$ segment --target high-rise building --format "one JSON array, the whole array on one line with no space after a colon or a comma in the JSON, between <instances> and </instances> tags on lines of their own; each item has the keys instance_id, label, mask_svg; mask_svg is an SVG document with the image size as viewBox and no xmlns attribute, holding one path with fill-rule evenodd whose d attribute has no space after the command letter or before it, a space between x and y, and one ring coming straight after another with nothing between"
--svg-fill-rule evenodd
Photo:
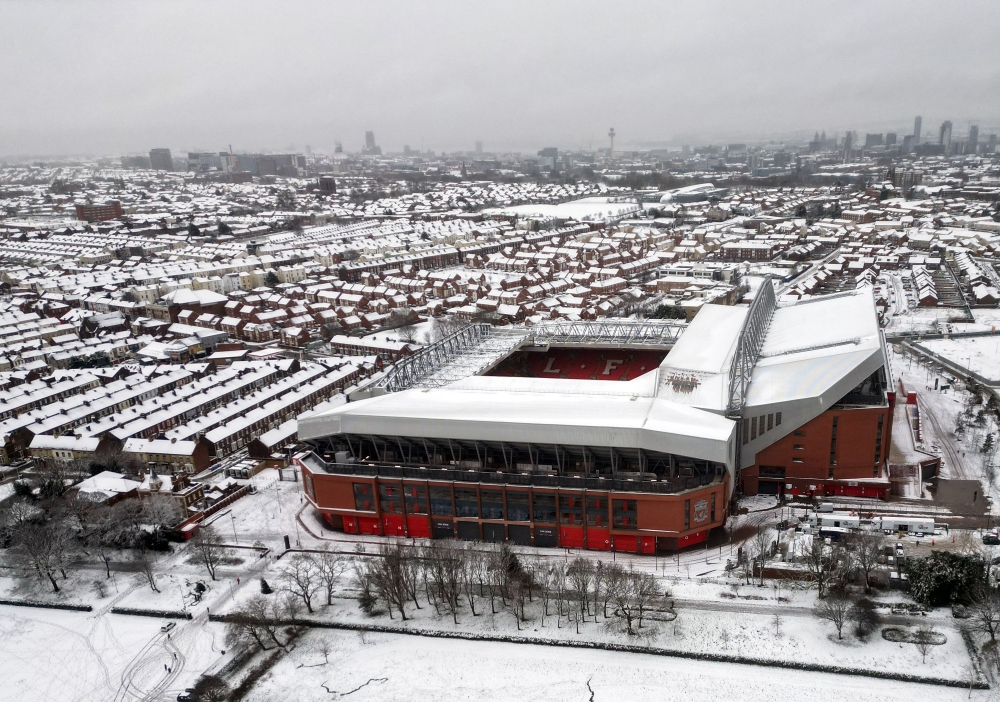
<instances>
[{"instance_id":1,"label":"high-rise building","mask_svg":"<svg viewBox=\"0 0 1000 702\"><path fill-rule=\"evenodd\" d=\"M99 205L78 204L75 206L77 219L89 222L103 221L118 218L122 216L123 212L120 201L112 200L105 204Z\"/></svg>"},{"instance_id":2,"label":"high-rise building","mask_svg":"<svg viewBox=\"0 0 1000 702\"><path fill-rule=\"evenodd\" d=\"M555 147L546 147L536 153L540 158L540 163L542 167L546 167L551 169L555 169L558 158L558 149Z\"/></svg>"},{"instance_id":3,"label":"high-rise building","mask_svg":"<svg viewBox=\"0 0 1000 702\"><path fill-rule=\"evenodd\" d=\"M365 136L365 146L362 153L377 155L381 155L381 150L376 143L374 133L373 131L366 131Z\"/></svg>"},{"instance_id":4,"label":"high-rise building","mask_svg":"<svg viewBox=\"0 0 1000 702\"><path fill-rule=\"evenodd\" d=\"M148 156L138 155L140 156L122 156L121 159L122 167L128 169L150 169L150 160Z\"/></svg>"},{"instance_id":5,"label":"high-rise building","mask_svg":"<svg viewBox=\"0 0 1000 702\"><path fill-rule=\"evenodd\" d=\"M979 130L978 125L971 125L969 132L967 152L971 154L977 153Z\"/></svg>"},{"instance_id":6,"label":"high-rise building","mask_svg":"<svg viewBox=\"0 0 1000 702\"><path fill-rule=\"evenodd\" d=\"M213 168L218 170L222 170L222 154L218 152L188 152L188 170L193 171L201 171Z\"/></svg>"},{"instance_id":7,"label":"high-rise building","mask_svg":"<svg viewBox=\"0 0 1000 702\"><path fill-rule=\"evenodd\" d=\"M326 195L334 194L337 192L336 183L334 176L328 175L324 175L320 177L318 182L320 193Z\"/></svg>"},{"instance_id":8,"label":"high-rise building","mask_svg":"<svg viewBox=\"0 0 1000 702\"><path fill-rule=\"evenodd\" d=\"M475 144L475 153L478 154L482 154L483 150L483 145L482 141L476 141Z\"/></svg>"},{"instance_id":9,"label":"high-rise building","mask_svg":"<svg viewBox=\"0 0 1000 702\"><path fill-rule=\"evenodd\" d=\"M909 154L913 152L914 148L915 135L905 135L903 139L902 148L902 153Z\"/></svg>"},{"instance_id":10,"label":"high-rise building","mask_svg":"<svg viewBox=\"0 0 1000 702\"><path fill-rule=\"evenodd\" d=\"M922 116L916 116L914 124L914 137L913 144L919 144L921 140L922 120Z\"/></svg>"},{"instance_id":11,"label":"high-rise building","mask_svg":"<svg viewBox=\"0 0 1000 702\"><path fill-rule=\"evenodd\" d=\"M890 132L885 135L885 146L895 146L897 142L897 134Z\"/></svg>"},{"instance_id":12,"label":"high-rise building","mask_svg":"<svg viewBox=\"0 0 1000 702\"><path fill-rule=\"evenodd\" d=\"M169 171L173 171L173 164L170 149L166 148L155 148L150 150L149 154L150 162L150 167L154 170Z\"/></svg>"},{"instance_id":13,"label":"high-rise building","mask_svg":"<svg viewBox=\"0 0 1000 702\"><path fill-rule=\"evenodd\" d=\"M404 145L403 150L404 156L408 156L412 155L412 151L410 146L408 145Z\"/></svg>"},{"instance_id":14,"label":"high-rise building","mask_svg":"<svg viewBox=\"0 0 1000 702\"><path fill-rule=\"evenodd\" d=\"M987 153L992 154L996 151L997 145L997 134L990 134L987 149Z\"/></svg>"},{"instance_id":15,"label":"high-rise building","mask_svg":"<svg viewBox=\"0 0 1000 702\"><path fill-rule=\"evenodd\" d=\"M844 141L843 163L850 161L853 142L852 132L847 132Z\"/></svg>"},{"instance_id":16,"label":"high-rise building","mask_svg":"<svg viewBox=\"0 0 1000 702\"><path fill-rule=\"evenodd\" d=\"M952 121L946 121L941 124L939 135L939 143L943 148L946 153L950 149L952 133Z\"/></svg>"},{"instance_id":17,"label":"high-rise building","mask_svg":"<svg viewBox=\"0 0 1000 702\"><path fill-rule=\"evenodd\" d=\"M883 134L879 133L867 133L865 140L865 149L869 148L873 146L882 145L883 143Z\"/></svg>"}]
</instances>

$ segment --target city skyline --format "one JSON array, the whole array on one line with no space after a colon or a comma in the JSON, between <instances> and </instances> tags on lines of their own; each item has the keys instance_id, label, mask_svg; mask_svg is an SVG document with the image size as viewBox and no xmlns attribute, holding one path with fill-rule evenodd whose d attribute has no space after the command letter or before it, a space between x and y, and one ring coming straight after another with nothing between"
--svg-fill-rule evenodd
<instances>
[{"instance_id":1,"label":"city skyline","mask_svg":"<svg viewBox=\"0 0 1000 702\"><path fill-rule=\"evenodd\" d=\"M695 12L683 7L640 4L609 18L595 5L533 7L507 3L474 10L442 2L421 8L378 4L374 9L303 2L287 8L272 3L214 4L189 14L182 3L60 5L56 18L45 3L4 5L0 33L8 50L5 93L13 99L0 132L0 156L143 153L155 143L181 149L283 150L291 143L332 151L337 140L357 151L367 130L374 130L384 149L469 150L480 140L486 151L530 151L554 144L564 149L605 148L609 125L615 125L619 150L729 141L751 141L827 132L903 130L920 113L928 130L949 119L960 136L975 122L987 133L1000 117L999 76L986 67L1000 65L1000 51L989 35L990 21L970 22L960 42L942 41L936 34L938 7L924 3L844 4L822 7L772 3L774 12L749 12L736 3L716 3ZM994 4L971 3L964 14L988 20L998 12ZM899 46L886 38L887 26L907 41ZM81 35L88 37L86 50L72 48Z\"/></svg>"}]
</instances>

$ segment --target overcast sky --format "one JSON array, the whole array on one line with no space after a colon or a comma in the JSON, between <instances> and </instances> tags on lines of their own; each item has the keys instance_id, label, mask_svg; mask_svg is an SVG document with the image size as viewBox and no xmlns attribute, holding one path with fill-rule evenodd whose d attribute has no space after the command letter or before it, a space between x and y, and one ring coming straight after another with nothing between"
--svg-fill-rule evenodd
<instances>
[{"instance_id":1,"label":"overcast sky","mask_svg":"<svg viewBox=\"0 0 1000 702\"><path fill-rule=\"evenodd\" d=\"M615 126L619 147L752 140L817 130L911 130L913 116L923 114L925 133L952 118L956 139L967 133L969 119L981 123L985 134L1000 121L1000 2L766 2L762 0L655 2L356 2L337 1L211 2L0 0L0 156L139 153L158 146L187 150L315 148L330 151L338 139L349 152L359 149L369 128L383 149L471 150L478 139L487 151L533 150L550 145L566 149L606 146L608 127Z\"/></svg>"}]
</instances>

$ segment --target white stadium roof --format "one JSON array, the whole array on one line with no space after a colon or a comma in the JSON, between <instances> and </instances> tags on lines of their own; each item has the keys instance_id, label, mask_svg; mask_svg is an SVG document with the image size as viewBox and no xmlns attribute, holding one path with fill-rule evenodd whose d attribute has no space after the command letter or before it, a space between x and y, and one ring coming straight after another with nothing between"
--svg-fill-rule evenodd
<instances>
[{"instance_id":1,"label":"white stadium roof","mask_svg":"<svg viewBox=\"0 0 1000 702\"><path fill-rule=\"evenodd\" d=\"M363 399L299 419L299 439L308 439L344 433L484 441L639 448L718 462L734 468L736 423L724 416L729 398L730 371L748 308L705 305L656 371L622 383L605 381L472 376L435 388L416 388ZM742 464L751 465L757 452L825 411L885 364L884 346L869 289L793 303L774 310L747 393L743 417L782 412L783 422L742 447Z\"/></svg>"},{"instance_id":2,"label":"white stadium roof","mask_svg":"<svg viewBox=\"0 0 1000 702\"><path fill-rule=\"evenodd\" d=\"M342 433L544 444L583 445L622 448L634 448L671 453L732 465L731 440L735 431L735 422L711 413L638 393L609 393L603 386L627 387L640 380L616 383L594 380L569 381L563 393L550 386L565 382L558 380L542 380L534 390L511 390L507 382L494 384L491 377L480 388L451 386L405 390L354 402L300 421L298 438L305 439Z\"/></svg>"}]
</instances>

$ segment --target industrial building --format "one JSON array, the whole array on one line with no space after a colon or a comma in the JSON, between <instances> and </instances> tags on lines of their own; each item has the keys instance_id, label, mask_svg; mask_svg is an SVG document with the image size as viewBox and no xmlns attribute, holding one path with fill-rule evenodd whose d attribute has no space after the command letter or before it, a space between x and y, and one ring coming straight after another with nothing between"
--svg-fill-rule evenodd
<instances>
[{"instance_id":1,"label":"industrial building","mask_svg":"<svg viewBox=\"0 0 1000 702\"><path fill-rule=\"evenodd\" d=\"M887 460L894 397L885 348L871 292L866 289L779 305L768 282L748 306L706 305L689 325L674 322L621 320L589 323L553 323L518 329L471 326L397 363L378 384L354 395L348 404L300 419L297 434L315 449L298 457L307 498L333 529L356 533L513 542L530 545L653 553L702 543L725 522L735 493L845 494L879 497L888 496Z\"/></svg>"}]
</instances>

